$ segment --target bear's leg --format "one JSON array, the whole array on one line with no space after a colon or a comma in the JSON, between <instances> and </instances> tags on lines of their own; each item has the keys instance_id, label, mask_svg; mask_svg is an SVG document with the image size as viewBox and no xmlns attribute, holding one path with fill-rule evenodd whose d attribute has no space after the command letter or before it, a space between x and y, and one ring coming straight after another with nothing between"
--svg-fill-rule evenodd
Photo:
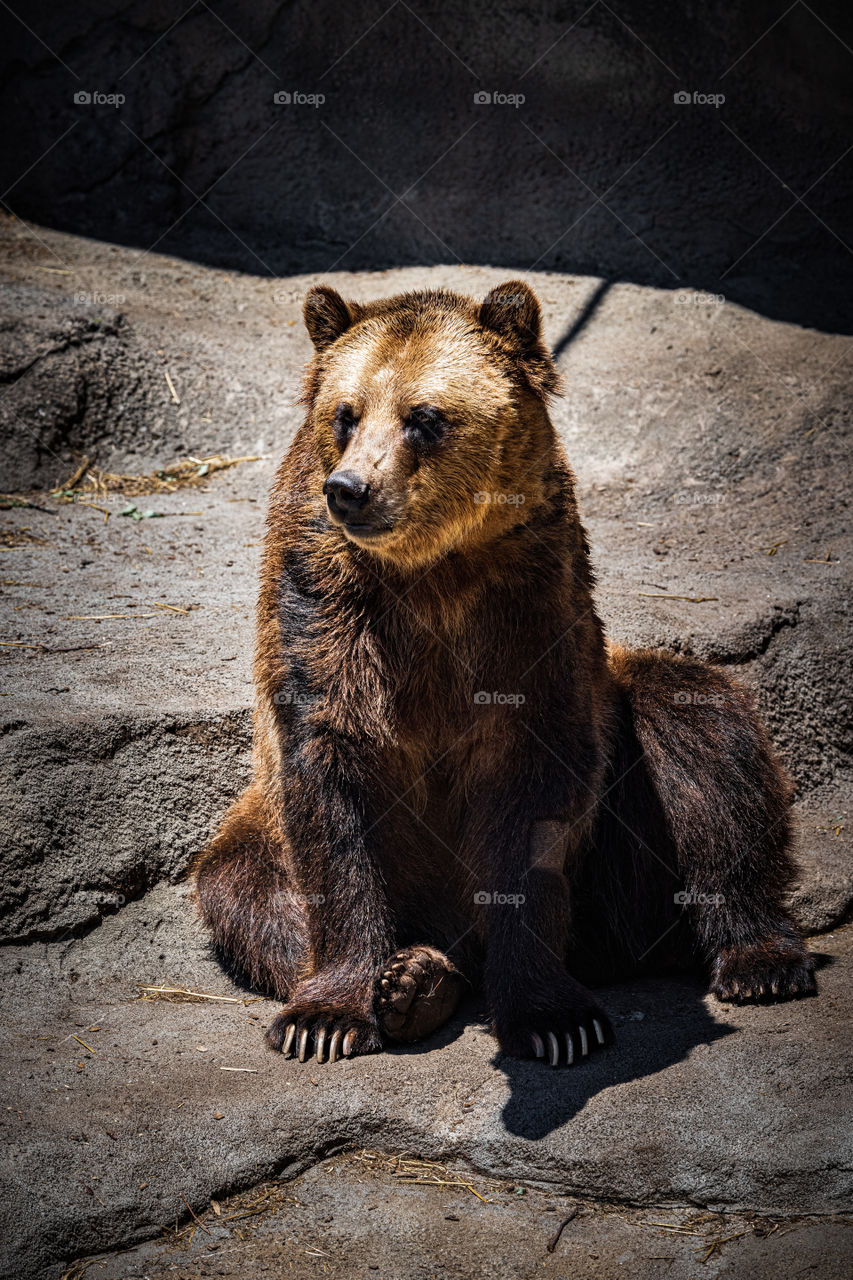
<instances>
[{"instance_id":1,"label":"bear's leg","mask_svg":"<svg viewBox=\"0 0 853 1280\"><path fill-rule=\"evenodd\" d=\"M448 1020L455 1011L462 996L465 980L448 957L435 948L423 944L403 948L392 955L386 963L380 979L377 995L377 1009L385 1036L393 1041L410 1042L424 1038Z\"/></svg>"},{"instance_id":2,"label":"bear's leg","mask_svg":"<svg viewBox=\"0 0 853 1280\"><path fill-rule=\"evenodd\" d=\"M512 776L499 787L489 778L489 789L479 793L469 790L469 825L461 851L470 865L476 929L484 951L483 979L495 1035L503 1052L512 1057L544 1059L553 1067L577 1064L612 1038L608 1019L593 995L568 971L565 964L573 912L569 881L564 872L565 862L574 862L582 842L575 832L587 814L593 814L595 793L576 781L578 774L570 769L568 783L564 776L566 748L558 755L549 748L528 760L523 786ZM520 750L513 750L506 771L517 764ZM529 817L535 809L558 817Z\"/></svg>"},{"instance_id":3,"label":"bear's leg","mask_svg":"<svg viewBox=\"0 0 853 1280\"><path fill-rule=\"evenodd\" d=\"M218 832L199 859L194 870L197 900L203 921L212 933L214 944L231 965L256 988L285 1001L307 953L308 917L306 901L292 890L280 839L265 814L261 790L253 783L227 813Z\"/></svg>"},{"instance_id":4,"label":"bear's leg","mask_svg":"<svg viewBox=\"0 0 853 1280\"><path fill-rule=\"evenodd\" d=\"M718 667L649 651L616 651L611 656L612 670L627 699L627 710L669 844L674 851L682 884L677 900L689 914L695 938L711 970L711 990L723 1001L776 1000L811 994L815 991L814 962L784 908L784 896L797 871L789 852L791 783L775 758L748 691L729 679Z\"/></svg>"}]
</instances>

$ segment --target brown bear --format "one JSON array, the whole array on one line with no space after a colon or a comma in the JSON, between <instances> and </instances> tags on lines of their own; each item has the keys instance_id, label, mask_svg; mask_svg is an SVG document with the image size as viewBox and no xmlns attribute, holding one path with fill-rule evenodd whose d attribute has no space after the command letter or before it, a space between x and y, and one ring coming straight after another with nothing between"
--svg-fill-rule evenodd
<instances>
[{"instance_id":1,"label":"brown bear","mask_svg":"<svg viewBox=\"0 0 853 1280\"><path fill-rule=\"evenodd\" d=\"M573 477L547 412L558 376L541 336L540 306L527 284L510 280L479 303L447 291L415 292L366 305L346 301L329 287L311 288L303 312L315 350L303 394L307 414L275 479L269 508L258 613L254 777L195 868L199 908L221 954L253 985L287 1003L266 1034L274 1049L328 1061L425 1035L451 1015L465 982L482 984L501 1050L559 1065L576 1062L610 1038L608 1018L586 986L679 965L705 964L715 996L724 1001L783 999L814 992L813 962L782 904L795 869L789 853L791 784L777 762L747 692L714 666L660 652L607 647L593 599L589 549L575 501Z\"/></svg>"}]
</instances>

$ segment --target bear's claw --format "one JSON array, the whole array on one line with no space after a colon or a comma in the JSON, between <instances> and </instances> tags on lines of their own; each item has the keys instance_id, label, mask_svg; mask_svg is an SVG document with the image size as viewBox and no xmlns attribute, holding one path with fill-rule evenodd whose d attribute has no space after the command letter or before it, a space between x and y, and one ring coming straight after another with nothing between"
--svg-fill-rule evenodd
<instances>
[{"instance_id":1,"label":"bear's claw","mask_svg":"<svg viewBox=\"0 0 853 1280\"><path fill-rule=\"evenodd\" d=\"M345 1032L340 1026L330 1031L329 1025L323 1024L315 1032L313 1056L318 1064L323 1064L328 1037L328 1055L325 1060L330 1063L335 1061L340 1057L350 1057L352 1053L356 1030L352 1029ZM303 1063L310 1057L309 1046L310 1028L304 1027L299 1033L296 1022L291 1022L286 1029L281 1050L283 1056L287 1058L297 1057L299 1062Z\"/></svg>"},{"instance_id":2,"label":"bear's claw","mask_svg":"<svg viewBox=\"0 0 853 1280\"><path fill-rule=\"evenodd\" d=\"M318 1003L295 1001L281 1011L275 1018L266 1033L266 1040L271 1049L282 1052L282 1056L304 1062L312 1058L318 1063L333 1062L340 1058L375 1052L383 1047L375 1019L368 1012L362 1013L338 1003L325 1006Z\"/></svg>"},{"instance_id":3,"label":"bear's claw","mask_svg":"<svg viewBox=\"0 0 853 1280\"><path fill-rule=\"evenodd\" d=\"M565 1044L565 1057L561 1063L561 1047L559 1037L552 1031L548 1031L545 1040L536 1032L531 1033L531 1045L535 1056L538 1060L547 1057L550 1066L573 1065L575 1058L575 1041L572 1033L567 1031L562 1033ZM579 1025L576 1032L579 1043L580 1057L586 1057L589 1053L589 1037L585 1026ZM591 1020L597 1043L593 1048L605 1045L606 1038L602 1022L596 1016Z\"/></svg>"}]
</instances>

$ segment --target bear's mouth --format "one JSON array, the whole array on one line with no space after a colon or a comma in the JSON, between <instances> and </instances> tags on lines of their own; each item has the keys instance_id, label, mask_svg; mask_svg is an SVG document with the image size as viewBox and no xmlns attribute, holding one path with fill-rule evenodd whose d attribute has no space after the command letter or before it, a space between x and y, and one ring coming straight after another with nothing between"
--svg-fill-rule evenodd
<instances>
[{"instance_id":1,"label":"bear's mouth","mask_svg":"<svg viewBox=\"0 0 853 1280\"><path fill-rule=\"evenodd\" d=\"M334 520L333 523L344 532L346 536L355 541L371 541L391 532L394 527L390 524L362 523Z\"/></svg>"}]
</instances>

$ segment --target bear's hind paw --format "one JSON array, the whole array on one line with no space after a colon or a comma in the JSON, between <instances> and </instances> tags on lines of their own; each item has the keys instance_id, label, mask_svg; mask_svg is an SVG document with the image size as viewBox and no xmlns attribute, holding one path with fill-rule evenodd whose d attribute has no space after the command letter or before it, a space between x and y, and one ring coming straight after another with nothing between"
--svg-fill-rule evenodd
<instances>
[{"instance_id":1,"label":"bear's hind paw","mask_svg":"<svg viewBox=\"0 0 853 1280\"><path fill-rule=\"evenodd\" d=\"M390 1041L411 1042L426 1037L449 1019L455 1011L461 997L465 980L449 959L437 949L423 945L402 948L389 958L384 967L377 986L376 1008L384 1034Z\"/></svg>"},{"instance_id":2,"label":"bear's hind paw","mask_svg":"<svg viewBox=\"0 0 853 1280\"><path fill-rule=\"evenodd\" d=\"M759 943L723 948L719 953L714 964L710 991L721 1001L730 1003L771 1002L798 998L816 994L813 959L797 935L780 933L770 935Z\"/></svg>"}]
</instances>

